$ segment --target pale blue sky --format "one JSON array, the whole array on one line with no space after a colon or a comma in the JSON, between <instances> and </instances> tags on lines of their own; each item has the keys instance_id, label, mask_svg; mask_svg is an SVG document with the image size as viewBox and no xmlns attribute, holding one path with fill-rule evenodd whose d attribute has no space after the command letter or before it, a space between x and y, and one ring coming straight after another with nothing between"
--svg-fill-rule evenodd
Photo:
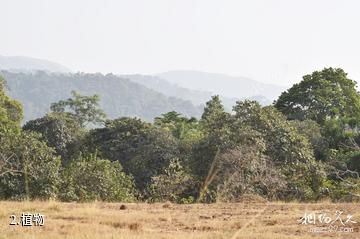
<instances>
[{"instance_id":1,"label":"pale blue sky","mask_svg":"<svg viewBox=\"0 0 360 239\"><path fill-rule=\"evenodd\" d=\"M354 0L232 0L4 0L0 0L0 55L21 55L47 59L61 63L76 71L126 73L154 73L171 70L187 69L247 76L260 81L287 85L299 81L302 75L327 66L343 67L353 79L360 81L360 1Z\"/></svg>"}]
</instances>

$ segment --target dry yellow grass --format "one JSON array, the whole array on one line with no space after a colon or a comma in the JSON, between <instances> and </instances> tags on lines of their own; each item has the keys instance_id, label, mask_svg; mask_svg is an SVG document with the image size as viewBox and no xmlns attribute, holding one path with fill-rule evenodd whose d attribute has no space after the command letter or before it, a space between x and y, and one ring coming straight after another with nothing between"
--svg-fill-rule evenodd
<instances>
[{"instance_id":1,"label":"dry yellow grass","mask_svg":"<svg viewBox=\"0 0 360 239\"><path fill-rule=\"evenodd\" d=\"M146 238L155 239L168 238L181 239L222 238L227 239L244 238L248 239L263 238L269 239L286 238L343 238L354 239L360 238L360 204L353 203L343 204L333 204L328 202L313 204L291 203L245 203L223 204L200 204L188 205L164 204L126 204L120 209L122 203L105 203L101 202L91 203L63 203L50 201L46 202L7 202L0 202L0 238L9 238L13 239L22 238L30 239L35 238L53 239L60 238L112 238L141 239ZM333 215L336 210L342 210L346 213L352 214L358 223L351 226L355 229L353 233L309 233L309 225L300 225L298 221L306 212L320 212L325 211ZM45 227L34 227L10 226L10 215L14 214L19 218L22 212L41 213L46 216Z\"/></svg>"}]
</instances>

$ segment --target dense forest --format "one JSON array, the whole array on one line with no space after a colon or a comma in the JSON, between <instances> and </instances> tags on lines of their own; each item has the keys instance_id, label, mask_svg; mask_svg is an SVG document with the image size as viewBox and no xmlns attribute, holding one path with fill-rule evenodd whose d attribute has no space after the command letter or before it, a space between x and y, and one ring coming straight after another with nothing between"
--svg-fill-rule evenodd
<instances>
[{"instance_id":1,"label":"dense forest","mask_svg":"<svg viewBox=\"0 0 360 239\"><path fill-rule=\"evenodd\" d=\"M302 81L281 94L272 106L261 106L258 102L249 100L237 101L230 113L225 111L219 96L212 96L206 104L200 118L189 117L174 110L176 106L169 104L159 105L160 97L143 98L144 105L138 108L138 112L156 107L170 112L155 116L153 123L146 122L138 118L128 117L110 119L106 117L107 107L119 109L125 104L132 105L129 93L122 98L107 99L105 104L99 105L100 98L106 98L106 91L111 90L113 75L106 76L101 86L87 81L88 87L101 87L105 95L94 95L73 91L69 98L57 99L47 105L49 113L22 125L24 107L6 93L6 77L14 77L8 72L0 82L0 199L54 199L64 201L90 201L94 200L113 201L171 201L181 203L206 202L233 202L248 194L258 195L269 200L289 200L314 201L329 198L335 201L360 200L360 96L355 83L341 68L326 68L304 76ZM43 105L42 97L53 92L44 92L40 85L52 84L53 89L68 87L70 83L62 78L54 82L46 82L46 75L36 74L31 76L40 82L38 86L27 85L25 94L37 90L37 103ZM81 80L89 74L68 76L78 84L85 84ZM139 91L136 97L142 97Z\"/></svg>"}]
</instances>

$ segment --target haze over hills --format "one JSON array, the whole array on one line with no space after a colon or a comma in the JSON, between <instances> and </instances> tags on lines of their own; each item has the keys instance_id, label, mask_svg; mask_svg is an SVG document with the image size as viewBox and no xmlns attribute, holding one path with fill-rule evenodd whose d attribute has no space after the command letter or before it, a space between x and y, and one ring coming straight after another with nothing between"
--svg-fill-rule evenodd
<instances>
[{"instance_id":1,"label":"haze over hills","mask_svg":"<svg viewBox=\"0 0 360 239\"><path fill-rule=\"evenodd\" d=\"M134 82L136 82L170 97L175 97L186 100L190 100L194 105L204 105L214 94L208 91L194 90L188 89L169 82L157 76L146 75L142 75L136 74L138 75L121 75L125 78L127 78ZM231 111L232 108L235 102L240 99L235 98L231 98L220 96L223 103L227 111Z\"/></svg>"},{"instance_id":2,"label":"haze over hills","mask_svg":"<svg viewBox=\"0 0 360 239\"><path fill-rule=\"evenodd\" d=\"M199 89L222 95L226 97L243 99L244 98L262 98L264 97L271 101L277 98L286 88L285 86L281 86L263 83L244 77L240 77L228 76L223 74L211 73L196 71L180 71L173 71L157 74L157 76L170 82L178 85L182 87L195 90L199 90Z\"/></svg>"},{"instance_id":3,"label":"haze over hills","mask_svg":"<svg viewBox=\"0 0 360 239\"><path fill-rule=\"evenodd\" d=\"M31 58L32 57L16 56L1 56L0 54L0 70L6 70L16 72L34 72L39 70L43 71L52 72L59 72L63 73L67 72L71 72L72 71L68 68L60 64L53 62L41 59Z\"/></svg>"},{"instance_id":4,"label":"haze over hills","mask_svg":"<svg viewBox=\"0 0 360 239\"><path fill-rule=\"evenodd\" d=\"M237 100L248 99L256 100L264 105L270 104L286 87L262 83L243 77L233 77L221 74L209 73L194 71L171 71L155 75L145 75L135 74L118 76L111 74L104 75L100 74L72 73L70 69L60 64L49 61L27 57L8 57L0 56L0 70L5 77L10 90L10 95L22 102L24 106L25 120L33 119L41 116L48 112L51 103L69 97L72 90L76 90L83 94L98 94L102 97L101 105L111 118L123 116L136 116L149 121L162 113L174 110L189 116L199 117L206 102L210 99L212 95L219 94L227 111L231 110Z\"/></svg>"},{"instance_id":5,"label":"haze over hills","mask_svg":"<svg viewBox=\"0 0 360 239\"><path fill-rule=\"evenodd\" d=\"M141 84L149 88L168 96L175 97L186 100L190 100L194 105L203 105L214 95L218 93L214 92L207 91L201 90L195 90L182 87L177 84L172 83L157 76L145 75L135 74L137 75L121 75L121 77L127 78L134 82ZM233 106L235 105L236 101L244 99L249 99L258 101L261 105L268 105L272 103L272 101L263 96L255 96L239 98L233 97L226 97L220 94L220 97L224 106L227 111L231 111Z\"/></svg>"},{"instance_id":6,"label":"haze over hills","mask_svg":"<svg viewBox=\"0 0 360 239\"><path fill-rule=\"evenodd\" d=\"M170 96L183 97L190 100L195 104L203 104L211 95L218 94L222 96L225 104L228 102L234 102L239 99L249 98L259 100L266 104L273 101L286 87L272 84L267 84L244 77L235 77L222 74L183 70L170 71L154 75L138 75L133 74L124 76L136 82ZM30 72L43 71L51 73L64 73L73 72L69 68L58 63L42 59L22 56L0 56L0 70L5 70L13 72Z\"/></svg>"}]
</instances>

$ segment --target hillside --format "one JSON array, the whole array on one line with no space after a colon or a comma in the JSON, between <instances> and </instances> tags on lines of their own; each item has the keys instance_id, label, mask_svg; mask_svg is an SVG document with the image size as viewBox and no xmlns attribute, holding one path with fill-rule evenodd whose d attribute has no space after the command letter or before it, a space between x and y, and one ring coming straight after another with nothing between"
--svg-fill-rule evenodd
<instances>
[{"instance_id":1,"label":"hillside","mask_svg":"<svg viewBox=\"0 0 360 239\"><path fill-rule=\"evenodd\" d=\"M69 96L71 90L76 90L88 94L98 93L103 99L102 105L110 117L127 116L136 116L149 120L160 113L172 110L176 110L190 116L199 116L202 108L212 95L219 94L226 110L230 111L237 100L249 99L256 100L263 105L271 104L285 88L283 87L259 82L243 77L232 77L226 75L193 71L171 71L155 75L141 75L137 74L116 76L109 74L105 76L100 74L72 74L70 69L60 64L45 60L28 57L16 56L0 56L0 68L5 74L11 90L10 94L21 101L25 107L25 120L40 116L48 111L50 103ZM45 94L45 100L40 100L38 93ZM116 104L114 100L125 102L121 105ZM105 78L110 84L104 84ZM121 96L116 93L121 91Z\"/></svg>"},{"instance_id":2,"label":"hillside","mask_svg":"<svg viewBox=\"0 0 360 239\"><path fill-rule=\"evenodd\" d=\"M171 83L157 76L146 75L142 75L136 74L138 75L124 75L123 77L127 78L134 82L141 84L149 88L168 96L182 99L191 101L195 105L204 105L210 99L212 95L217 94L207 91L197 90L193 90L181 87L176 84ZM227 110L230 111L235 103L239 99L226 97L221 96L222 102Z\"/></svg>"},{"instance_id":3,"label":"hillside","mask_svg":"<svg viewBox=\"0 0 360 239\"><path fill-rule=\"evenodd\" d=\"M155 117L163 113L174 110L182 113L188 116L199 116L201 113L201 107L196 107L189 101L182 100L174 97L168 97L162 94L126 79L110 74L105 75L99 74L87 74L83 73L71 74L59 74L40 72L32 73L13 73L6 71L1 72L7 82L10 96L21 101L24 106L25 121L39 117L49 111L49 107L51 103L69 97L72 90L75 90L85 95L97 94L101 96L101 106L110 118L116 118L122 116L135 116L150 121Z\"/></svg>"},{"instance_id":4,"label":"hillside","mask_svg":"<svg viewBox=\"0 0 360 239\"><path fill-rule=\"evenodd\" d=\"M221 74L193 71L168 71L170 72L161 73L156 76L166 80L171 83L176 84L181 87L196 90L200 89L204 91L215 92L225 97L242 99L245 98L266 98L270 102L277 98L286 87L271 84L267 84L244 77L234 77Z\"/></svg>"},{"instance_id":5,"label":"hillside","mask_svg":"<svg viewBox=\"0 0 360 239\"><path fill-rule=\"evenodd\" d=\"M191 101L195 105L204 105L210 99L212 95L218 94L217 91L213 92L207 91L190 89L179 86L178 84L172 83L157 76L145 75L141 75L137 74L135 75L122 75L122 77L127 78L134 82L141 84L149 88L159 92L165 95ZM267 105L272 103L270 100L263 96L259 95L258 96L242 97L239 94L239 98L231 97L226 97L220 94L220 97L224 106L227 111L231 111L233 106L235 105L236 101L244 99L249 99L258 101L261 105Z\"/></svg>"},{"instance_id":6,"label":"hillside","mask_svg":"<svg viewBox=\"0 0 360 239\"><path fill-rule=\"evenodd\" d=\"M49 72L59 72L63 73L70 72L72 71L68 68L60 64L46 60L33 58L29 57L19 56L1 56L0 54L0 70L6 70L14 72L23 72L27 73L31 72L40 71L38 70Z\"/></svg>"}]
</instances>

